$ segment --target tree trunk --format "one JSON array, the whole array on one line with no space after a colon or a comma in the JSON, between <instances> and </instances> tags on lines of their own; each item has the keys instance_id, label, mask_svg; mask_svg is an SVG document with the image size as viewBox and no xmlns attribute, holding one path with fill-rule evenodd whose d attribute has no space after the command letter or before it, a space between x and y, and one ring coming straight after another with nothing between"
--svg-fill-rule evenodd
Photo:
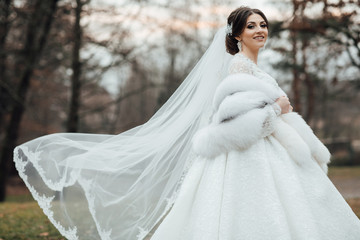
<instances>
[{"instance_id":1,"label":"tree trunk","mask_svg":"<svg viewBox=\"0 0 360 240\"><path fill-rule=\"evenodd\" d=\"M34 7L34 11L31 16L29 22L26 35L24 49L24 61L25 65L24 70L21 75L16 93L21 101L13 101L13 107L10 113L10 120L7 128L3 146L2 146L0 158L0 201L5 201L5 190L8 173L8 166L13 156L13 149L15 148L20 126L22 116L25 110L25 105L26 97L30 84L31 77L32 77L35 65L40 56L46 42L53 18L53 16L56 10L58 0L47 1L37 0Z\"/></svg>"},{"instance_id":2,"label":"tree trunk","mask_svg":"<svg viewBox=\"0 0 360 240\"><path fill-rule=\"evenodd\" d=\"M303 37L302 41L302 45L303 67L304 80L306 85L307 91L307 106L305 118L306 122L308 122L312 119L314 111L315 103L315 94L314 90L315 86L312 79L308 72L307 65L307 61L306 48L307 48L309 44L307 39Z\"/></svg>"},{"instance_id":3,"label":"tree trunk","mask_svg":"<svg viewBox=\"0 0 360 240\"><path fill-rule=\"evenodd\" d=\"M292 70L293 80L292 86L293 96L292 106L293 105L295 111L301 114L302 109L301 108L301 90L300 88L301 80L299 77L298 65L297 58L297 28L299 23L297 15L298 10L300 6L299 7L299 2L295 0L292 1L293 7L293 14L294 18L291 23L291 28L290 32L291 36L292 52L292 62L293 66Z\"/></svg>"},{"instance_id":4,"label":"tree trunk","mask_svg":"<svg viewBox=\"0 0 360 240\"><path fill-rule=\"evenodd\" d=\"M74 43L72 57L72 68L73 72L71 81L72 83L71 92L71 96L69 109L69 113L67 125L67 132L78 132L79 118L80 97L81 87L81 70L80 53L82 38L82 30L80 24L82 8L83 4L80 0L76 0L77 5L75 9L75 13L74 36Z\"/></svg>"},{"instance_id":5,"label":"tree trunk","mask_svg":"<svg viewBox=\"0 0 360 240\"><path fill-rule=\"evenodd\" d=\"M298 112L300 115L302 110L301 107L301 90L300 88L301 80L299 77L298 65L297 60L297 45L296 32L292 30L291 34L292 50L293 66L292 70L293 80L292 84L293 98L292 104L294 108L294 111Z\"/></svg>"},{"instance_id":6,"label":"tree trunk","mask_svg":"<svg viewBox=\"0 0 360 240\"><path fill-rule=\"evenodd\" d=\"M5 86L6 86L6 77L5 73L6 69L6 53L5 49L6 39L8 33L9 27L9 22L8 18L10 10L11 0L0 0L0 17L0 31L0 132L2 132L4 128L5 116L8 109L9 101L10 97Z\"/></svg>"}]
</instances>

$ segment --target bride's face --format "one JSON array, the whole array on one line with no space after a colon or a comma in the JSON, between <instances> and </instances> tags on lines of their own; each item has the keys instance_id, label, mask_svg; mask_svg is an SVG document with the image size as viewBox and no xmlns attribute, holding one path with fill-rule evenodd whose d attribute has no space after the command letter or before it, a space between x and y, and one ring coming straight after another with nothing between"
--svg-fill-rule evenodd
<instances>
[{"instance_id":1,"label":"bride's face","mask_svg":"<svg viewBox=\"0 0 360 240\"><path fill-rule=\"evenodd\" d=\"M248 17L245 27L245 28L241 35L238 37L236 37L236 39L241 41L242 43L242 47L243 49L248 48L252 50L257 50L264 46L268 36L268 27L265 21L260 15L256 14L253 14Z\"/></svg>"}]
</instances>

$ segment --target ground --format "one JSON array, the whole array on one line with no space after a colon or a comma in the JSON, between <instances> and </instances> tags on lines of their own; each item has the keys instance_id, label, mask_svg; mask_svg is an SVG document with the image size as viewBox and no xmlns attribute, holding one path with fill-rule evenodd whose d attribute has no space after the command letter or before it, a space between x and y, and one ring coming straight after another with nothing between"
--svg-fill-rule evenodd
<instances>
[{"instance_id":1,"label":"ground","mask_svg":"<svg viewBox=\"0 0 360 240\"><path fill-rule=\"evenodd\" d=\"M0 204L0 240L55 240L64 239L52 225L32 198L28 191L19 178L11 178L7 190L8 196L6 202ZM360 218L360 167L331 167L329 170L329 177L334 184L347 201L359 218Z\"/></svg>"},{"instance_id":2,"label":"ground","mask_svg":"<svg viewBox=\"0 0 360 240\"><path fill-rule=\"evenodd\" d=\"M329 169L329 177L336 187L352 208L356 214L360 219L360 166L355 167L333 167Z\"/></svg>"}]
</instances>

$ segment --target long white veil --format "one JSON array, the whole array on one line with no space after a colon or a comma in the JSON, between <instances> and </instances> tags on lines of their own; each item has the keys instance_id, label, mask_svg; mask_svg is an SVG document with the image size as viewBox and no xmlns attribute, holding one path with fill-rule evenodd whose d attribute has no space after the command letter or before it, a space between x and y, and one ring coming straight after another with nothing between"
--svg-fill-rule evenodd
<instances>
[{"instance_id":1,"label":"long white veil","mask_svg":"<svg viewBox=\"0 0 360 240\"><path fill-rule=\"evenodd\" d=\"M14 160L20 175L43 210L62 235L69 239L107 239L126 240L143 239L147 234L172 206L183 178L195 157L192 151L191 140L194 134L199 128L207 123L212 112L211 105L213 95L218 83L227 75L227 68L231 55L226 52L225 45L226 28L222 27L216 34L209 48L177 90L158 112L147 123L117 135L110 135L67 133L61 133L44 136L28 142L17 147L14 152Z\"/></svg>"}]
</instances>

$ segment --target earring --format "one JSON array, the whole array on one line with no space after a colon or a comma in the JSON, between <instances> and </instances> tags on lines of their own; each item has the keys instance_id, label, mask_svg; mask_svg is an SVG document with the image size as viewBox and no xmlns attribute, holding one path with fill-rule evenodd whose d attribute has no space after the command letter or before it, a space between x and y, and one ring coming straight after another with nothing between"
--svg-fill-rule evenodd
<instances>
[{"instance_id":1,"label":"earring","mask_svg":"<svg viewBox=\"0 0 360 240\"><path fill-rule=\"evenodd\" d=\"M242 45L241 41L239 41L238 40L237 45L240 53L242 50Z\"/></svg>"}]
</instances>

